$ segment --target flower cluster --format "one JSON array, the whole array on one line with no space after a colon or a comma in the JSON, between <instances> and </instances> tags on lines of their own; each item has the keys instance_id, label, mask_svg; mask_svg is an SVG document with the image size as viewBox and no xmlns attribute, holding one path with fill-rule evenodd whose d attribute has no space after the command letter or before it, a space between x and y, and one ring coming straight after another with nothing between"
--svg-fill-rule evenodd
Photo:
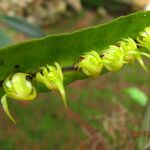
<instances>
[{"instance_id":1,"label":"flower cluster","mask_svg":"<svg viewBox=\"0 0 150 150\"><path fill-rule=\"evenodd\" d=\"M80 70L80 67L84 73L88 76L93 77L97 77L101 73L103 66L106 70L111 71L116 71L122 68L124 64L132 64L137 60L144 69L147 70L146 65L145 67L144 63L142 59L142 56L146 56L146 57L150 58L150 56L148 53L142 52L137 48L137 44L136 43L133 39L129 38L125 39L122 39L124 40L118 42L118 46L114 45L110 45L108 49L104 50L100 55L95 51L92 51L82 56L83 59L76 64Z\"/></svg>"},{"instance_id":2,"label":"flower cluster","mask_svg":"<svg viewBox=\"0 0 150 150\"><path fill-rule=\"evenodd\" d=\"M147 27L137 38L138 43L136 43L132 38L122 39L124 40L118 42L117 45L110 45L107 49L103 51L99 54L95 51L93 50L84 54L75 65L74 68L78 68L78 72L80 70L86 75L90 77L95 78L99 76L104 68L109 71L116 71L122 68L124 64L132 64L137 60L144 69L147 70L147 69L142 59L142 56L146 56L146 57L150 58L149 54L145 52L140 50L137 46L138 45L139 47L143 47L150 51L150 27ZM12 76L8 77L3 83L3 88L5 92L1 99L2 105L4 110L11 120L15 123L15 121L11 115L9 111L6 97L9 97L13 99L20 100L34 100L37 94L35 87L34 87L29 79L27 79L28 74L22 73L17 73ZM55 91L59 91L59 92L66 108L67 107L66 96L63 83L63 74L62 70L60 66L56 61L54 66L47 65L46 67L41 67L42 71L36 73L36 81L40 82L46 86L49 90Z\"/></svg>"},{"instance_id":3,"label":"flower cluster","mask_svg":"<svg viewBox=\"0 0 150 150\"><path fill-rule=\"evenodd\" d=\"M34 100L37 94L35 87L32 84L26 77L30 75L22 73L17 73L12 76L8 77L4 82L3 84L3 88L5 92L1 99L2 105L4 110L10 119L15 123L16 123L14 119L10 113L9 110L7 102L6 96L16 100ZM62 70L58 63L55 63L55 67L47 65L47 67L41 67L43 73L39 72L36 74L36 80L42 83L48 88L51 90L58 90L60 93L65 106L66 107L67 107L66 98L65 92L63 84L63 77Z\"/></svg>"}]
</instances>

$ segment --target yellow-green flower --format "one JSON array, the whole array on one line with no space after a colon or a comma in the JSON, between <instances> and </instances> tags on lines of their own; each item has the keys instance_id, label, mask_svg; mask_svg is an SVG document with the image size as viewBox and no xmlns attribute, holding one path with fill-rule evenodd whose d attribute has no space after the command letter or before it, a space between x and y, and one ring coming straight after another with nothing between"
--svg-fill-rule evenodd
<instances>
[{"instance_id":1,"label":"yellow-green flower","mask_svg":"<svg viewBox=\"0 0 150 150\"><path fill-rule=\"evenodd\" d=\"M140 52L138 49L136 44L134 40L130 38L126 39L123 40L125 41L122 41L118 42L120 43L120 48L122 51L124 56L123 59L126 63L133 64L136 59L137 59L141 66L146 70L147 70L146 66L145 66L141 56L145 56L150 58L150 55L144 52Z\"/></svg>"},{"instance_id":2,"label":"yellow-green flower","mask_svg":"<svg viewBox=\"0 0 150 150\"><path fill-rule=\"evenodd\" d=\"M95 78L99 76L102 70L103 66L102 61L98 53L94 51L90 51L92 52L87 53L83 56L81 57L83 58L77 65L79 70L81 68L85 75L86 74L88 76Z\"/></svg>"},{"instance_id":3,"label":"yellow-green flower","mask_svg":"<svg viewBox=\"0 0 150 150\"><path fill-rule=\"evenodd\" d=\"M140 34L138 38L137 39L138 43L139 41L140 46L142 46L146 48L150 51L150 27L146 27L143 32L140 32Z\"/></svg>"},{"instance_id":4,"label":"yellow-green flower","mask_svg":"<svg viewBox=\"0 0 150 150\"><path fill-rule=\"evenodd\" d=\"M117 42L120 44L120 48L125 51L127 52L133 50L131 51L136 51L137 50L137 46L135 41L133 39L129 38L125 39L122 40L124 41Z\"/></svg>"},{"instance_id":5,"label":"yellow-green flower","mask_svg":"<svg viewBox=\"0 0 150 150\"><path fill-rule=\"evenodd\" d=\"M66 96L63 83L63 77L62 70L59 64L57 63L55 63L55 66L57 67L47 65L47 67L42 67L42 71L43 69L42 73L38 72L36 75L37 82L38 81L44 84L45 84L46 87L53 91L54 90L58 90L60 93L65 106L66 107L67 107L66 98Z\"/></svg>"},{"instance_id":6,"label":"yellow-green flower","mask_svg":"<svg viewBox=\"0 0 150 150\"><path fill-rule=\"evenodd\" d=\"M30 81L29 81L25 78L29 75L27 74L21 73L18 73L14 74L11 78L11 76L6 79L3 84L4 92L5 90L5 94L6 95L2 96L1 100L4 110L11 120L15 123L15 121L11 115L8 108L6 96L12 98L12 99L21 100L32 100L36 97L37 93L36 90Z\"/></svg>"},{"instance_id":7,"label":"yellow-green flower","mask_svg":"<svg viewBox=\"0 0 150 150\"><path fill-rule=\"evenodd\" d=\"M119 47L114 45L110 45L108 49L104 52L102 54L103 57L102 58L105 68L110 71L116 71L122 68L125 62L123 59L123 54Z\"/></svg>"}]
</instances>

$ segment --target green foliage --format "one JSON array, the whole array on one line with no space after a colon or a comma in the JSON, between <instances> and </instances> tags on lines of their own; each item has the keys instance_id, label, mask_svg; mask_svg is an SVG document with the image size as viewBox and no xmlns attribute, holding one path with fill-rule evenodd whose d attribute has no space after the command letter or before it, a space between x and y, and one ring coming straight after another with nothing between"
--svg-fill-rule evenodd
<instances>
[{"instance_id":1,"label":"green foliage","mask_svg":"<svg viewBox=\"0 0 150 150\"><path fill-rule=\"evenodd\" d=\"M90 7L98 7L106 1L104 0L91 0L93 1L89 0L82 0L80 1L84 4L83 5Z\"/></svg>"},{"instance_id":2,"label":"green foliage","mask_svg":"<svg viewBox=\"0 0 150 150\"><path fill-rule=\"evenodd\" d=\"M5 15L1 15L0 17L1 21L8 25L16 30L25 34L31 37L40 37L44 36L44 34L42 30L38 27L29 23L24 20L20 18L10 17Z\"/></svg>"},{"instance_id":3,"label":"green foliage","mask_svg":"<svg viewBox=\"0 0 150 150\"><path fill-rule=\"evenodd\" d=\"M145 93L144 93L140 90L139 89L134 87L130 87L130 88L125 89L125 91L131 98L133 100L143 106L145 106L147 104L148 98Z\"/></svg>"}]
</instances>

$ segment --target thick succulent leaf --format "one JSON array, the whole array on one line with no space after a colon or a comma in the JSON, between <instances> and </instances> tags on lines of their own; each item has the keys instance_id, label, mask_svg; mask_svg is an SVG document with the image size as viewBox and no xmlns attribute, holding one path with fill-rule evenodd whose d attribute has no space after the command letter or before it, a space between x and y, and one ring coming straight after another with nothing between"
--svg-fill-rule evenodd
<instances>
[{"instance_id":1,"label":"thick succulent leaf","mask_svg":"<svg viewBox=\"0 0 150 150\"><path fill-rule=\"evenodd\" d=\"M110 22L105 24L84 29L72 33L64 34L47 36L40 39L36 39L26 42L0 49L0 80L4 80L8 76L16 72L32 73L32 74L36 73L39 67L48 65L54 65L54 62L58 62L62 68L71 66L75 64L80 56L84 53L89 51L94 50L100 53L104 49L108 48L108 46L116 43L124 38L130 37L134 39L138 36L139 32L143 30L145 27L150 26L150 12L138 12L124 17L121 17ZM69 84L69 83L79 79L84 79L87 77L83 73L75 71L68 71L64 73L64 81L65 85ZM36 86L40 92L49 90L45 88L38 82Z\"/></svg>"}]
</instances>

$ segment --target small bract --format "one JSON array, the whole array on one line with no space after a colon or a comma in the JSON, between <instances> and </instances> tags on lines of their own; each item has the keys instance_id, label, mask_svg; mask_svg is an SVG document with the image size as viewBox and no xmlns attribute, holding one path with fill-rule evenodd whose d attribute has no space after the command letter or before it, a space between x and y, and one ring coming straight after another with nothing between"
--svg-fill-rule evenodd
<instances>
[{"instance_id":1,"label":"small bract","mask_svg":"<svg viewBox=\"0 0 150 150\"><path fill-rule=\"evenodd\" d=\"M60 92L63 102L65 106L66 107L67 107L66 98L66 96L63 83L63 77L62 70L59 64L55 62L55 66L57 67L47 65L47 67L41 67L42 71L43 70L41 74L39 71L36 75L36 80L44 84L45 84L46 87L53 91L54 90L58 90Z\"/></svg>"}]
</instances>

